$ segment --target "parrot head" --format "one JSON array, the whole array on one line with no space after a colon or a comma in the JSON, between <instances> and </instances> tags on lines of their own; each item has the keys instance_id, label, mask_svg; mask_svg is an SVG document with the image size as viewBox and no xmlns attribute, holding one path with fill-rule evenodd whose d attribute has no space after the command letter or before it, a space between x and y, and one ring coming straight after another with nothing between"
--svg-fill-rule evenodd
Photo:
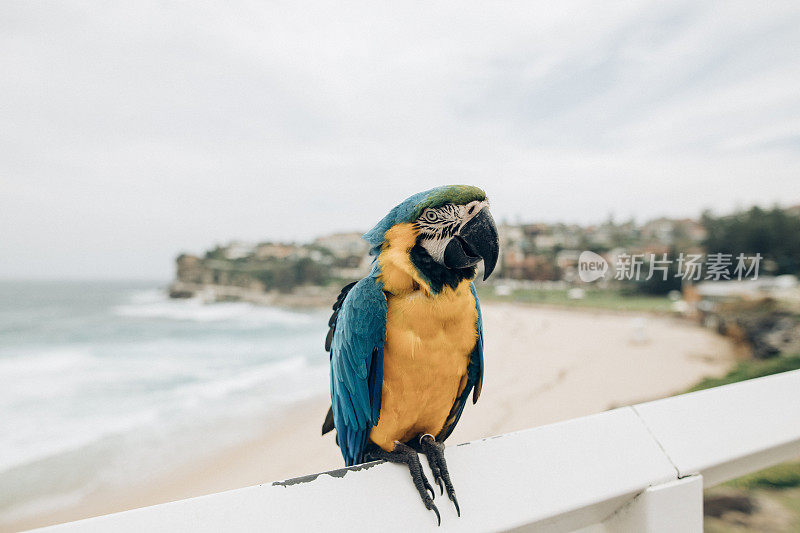
<instances>
[{"instance_id":1,"label":"parrot head","mask_svg":"<svg viewBox=\"0 0 800 533\"><path fill-rule=\"evenodd\" d=\"M422 192L412 196L394 208L372 229L363 236L372 245L372 255L380 255L387 245L391 233L402 228L411 239L404 239L411 265L435 292L444 284L452 285L462 280L474 277L477 263L484 262L484 280L488 278L496 266L499 254L499 240L496 226L490 213L486 194L480 188L464 185L448 185Z\"/></svg>"}]
</instances>

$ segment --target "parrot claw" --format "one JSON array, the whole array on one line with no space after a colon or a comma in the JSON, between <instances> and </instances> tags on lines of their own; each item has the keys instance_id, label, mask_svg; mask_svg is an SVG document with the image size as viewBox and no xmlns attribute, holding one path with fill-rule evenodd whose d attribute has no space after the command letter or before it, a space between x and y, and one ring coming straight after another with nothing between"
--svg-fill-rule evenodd
<instances>
[{"instance_id":1,"label":"parrot claw","mask_svg":"<svg viewBox=\"0 0 800 533\"><path fill-rule=\"evenodd\" d=\"M412 480L421 498L426 509L431 510L435 513L438 525L441 525L441 518L440 513L433 501L435 496L435 491L427 479L423 471L417 452L409 446L396 441L394 450L390 452L380 449L371 452L371 457L375 459L382 459L390 462L406 464L408 466Z\"/></svg>"},{"instance_id":2,"label":"parrot claw","mask_svg":"<svg viewBox=\"0 0 800 533\"><path fill-rule=\"evenodd\" d=\"M426 506L427 507L435 513L437 520L437 527L441 527L441 518L439 510L433 502L430 502L430 507Z\"/></svg>"},{"instance_id":3,"label":"parrot claw","mask_svg":"<svg viewBox=\"0 0 800 533\"><path fill-rule=\"evenodd\" d=\"M456 509L458 517L460 517L460 508L454 492L451 496L449 494L451 500L453 503Z\"/></svg>"},{"instance_id":4,"label":"parrot claw","mask_svg":"<svg viewBox=\"0 0 800 533\"><path fill-rule=\"evenodd\" d=\"M443 495L444 493L444 485L441 478L441 477L436 476L438 477L435 477L435 481L436 481L440 489L440 495Z\"/></svg>"},{"instance_id":5,"label":"parrot claw","mask_svg":"<svg viewBox=\"0 0 800 533\"><path fill-rule=\"evenodd\" d=\"M449 498L453 503L456 509L458 515L460 518L460 509L450 477L446 462L444 456L444 444L435 440L433 436L427 434L420 437L420 444L423 452L426 456L435 480L441 489L443 486L442 493L446 490Z\"/></svg>"}]
</instances>

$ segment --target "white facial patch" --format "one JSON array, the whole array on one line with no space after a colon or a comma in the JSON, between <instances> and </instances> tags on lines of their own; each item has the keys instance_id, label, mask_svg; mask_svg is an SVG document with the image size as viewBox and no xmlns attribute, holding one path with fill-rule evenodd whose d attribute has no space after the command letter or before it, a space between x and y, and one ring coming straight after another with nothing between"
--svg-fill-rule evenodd
<instances>
[{"instance_id":1,"label":"white facial patch","mask_svg":"<svg viewBox=\"0 0 800 533\"><path fill-rule=\"evenodd\" d=\"M441 207L425 209L416 222L422 237L420 243L437 263L443 264L445 249L453 236L457 234L463 226L481 211L485 207L489 205L487 200L474 201L464 205L447 204Z\"/></svg>"},{"instance_id":2,"label":"white facial patch","mask_svg":"<svg viewBox=\"0 0 800 533\"><path fill-rule=\"evenodd\" d=\"M423 238L420 243L437 263L443 264L444 260L444 252L446 247L450 240L450 238Z\"/></svg>"}]
</instances>

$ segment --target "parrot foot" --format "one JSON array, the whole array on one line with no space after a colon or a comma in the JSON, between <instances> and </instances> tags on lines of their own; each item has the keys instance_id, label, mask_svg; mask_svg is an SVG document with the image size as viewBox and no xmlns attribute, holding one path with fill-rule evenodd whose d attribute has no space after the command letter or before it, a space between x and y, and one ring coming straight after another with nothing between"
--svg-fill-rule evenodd
<instances>
[{"instance_id":1,"label":"parrot foot","mask_svg":"<svg viewBox=\"0 0 800 533\"><path fill-rule=\"evenodd\" d=\"M394 463L399 463L408 465L412 480L422 499L426 509L431 510L435 513L437 520L437 525L441 525L441 517L438 509L433 502L435 494L434 490L428 481L423 471L417 452L412 448L400 442L396 442L395 448L391 453L379 448L371 453L371 456L376 459L382 459Z\"/></svg>"},{"instance_id":2,"label":"parrot foot","mask_svg":"<svg viewBox=\"0 0 800 533\"><path fill-rule=\"evenodd\" d=\"M423 452L426 456L435 480L439 487L442 495L446 489L449 498L453 503L456 509L458 515L460 518L460 509L450 477L444 454L445 447L443 443L435 440L433 436L428 433L420 437L420 445Z\"/></svg>"}]
</instances>

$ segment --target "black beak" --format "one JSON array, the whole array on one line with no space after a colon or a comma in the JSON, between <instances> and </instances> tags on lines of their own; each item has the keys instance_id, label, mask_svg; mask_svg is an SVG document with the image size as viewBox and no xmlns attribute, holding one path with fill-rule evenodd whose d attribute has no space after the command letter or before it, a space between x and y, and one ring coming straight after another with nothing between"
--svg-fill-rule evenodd
<instances>
[{"instance_id":1,"label":"black beak","mask_svg":"<svg viewBox=\"0 0 800 533\"><path fill-rule=\"evenodd\" d=\"M446 247L444 254L444 262L446 267L457 269L473 266L483 260L484 264L484 281L488 278L496 266L499 254L499 239L496 227L492 217L487 208L483 208L480 212L467 223L457 235L453 237Z\"/></svg>"}]
</instances>

